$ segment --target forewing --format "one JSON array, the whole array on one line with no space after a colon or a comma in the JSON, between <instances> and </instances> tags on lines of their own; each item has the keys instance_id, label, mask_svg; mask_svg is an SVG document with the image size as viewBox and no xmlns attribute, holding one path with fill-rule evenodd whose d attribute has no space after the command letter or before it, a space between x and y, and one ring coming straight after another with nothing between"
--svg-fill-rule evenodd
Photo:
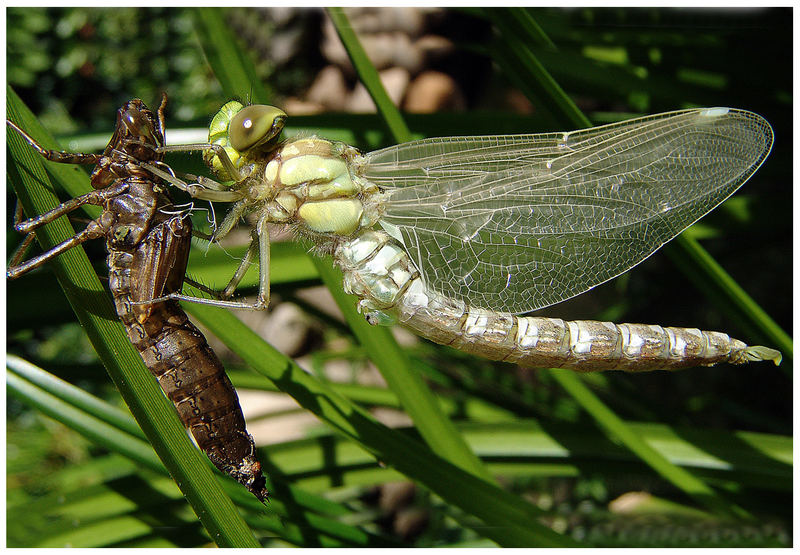
<instances>
[{"instance_id":1,"label":"forewing","mask_svg":"<svg viewBox=\"0 0 800 555\"><path fill-rule=\"evenodd\" d=\"M726 199L752 175L768 155L774 137L768 123L756 114L724 107L673 112L575 132L514 136L464 137L429 139L394 146L368 154L364 176L390 194L380 224L402 242L430 288L478 307L515 313L528 312L573 297L630 269Z\"/></svg>"}]
</instances>

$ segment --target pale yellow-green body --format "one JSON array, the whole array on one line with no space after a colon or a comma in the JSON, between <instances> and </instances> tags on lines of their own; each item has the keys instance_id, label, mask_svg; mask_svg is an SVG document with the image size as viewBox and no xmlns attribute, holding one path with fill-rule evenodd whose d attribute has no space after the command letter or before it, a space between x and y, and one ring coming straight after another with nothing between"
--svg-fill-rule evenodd
<instances>
[{"instance_id":1,"label":"pale yellow-green body","mask_svg":"<svg viewBox=\"0 0 800 555\"><path fill-rule=\"evenodd\" d=\"M249 167L250 175L236 185L247 190L246 200L251 206L256 203L264 202L263 210L269 215L269 222L301 223L307 231L322 234L349 235L364 226L374 224L365 214L364 197L377 191L367 183L357 183L349 171L346 159L358 156L357 151L345 145L314 137L308 137L289 142L274 151L268 159L253 160ZM248 158L242 157L238 159L247 170Z\"/></svg>"},{"instance_id":2,"label":"pale yellow-green body","mask_svg":"<svg viewBox=\"0 0 800 555\"><path fill-rule=\"evenodd\" d=\"M230 161L208 151L207 163L222 180L234 181L230 189L240 198L214 236L221 237L246 213L259 216L250 251L229 285L237 283L254 252L259 252L261 267L261 289L256 307L265 307L269 297L268 268L269 237L265 223L285 223L314 241L320 250L331 254L344 273L344 290L361 298L357 306L370 323L402 323L425 338L485 357L536 366L564 367L582 371L618 369L629 371L682 368L723 362L742 363L757 360L781 361L779 352L763 347L751 347L724 334L693 329L588 321L566 322L558 319L517 316L443 295L425 281L396 227L380 218L389 194L364 177L367 159L351 146L313 136L278 142L286 115L277 108L226 103L212 123L209 140L223 149ZM703 118L723 117L728 111L697 112L702 128Z\"/></svg>"}]
</instances>

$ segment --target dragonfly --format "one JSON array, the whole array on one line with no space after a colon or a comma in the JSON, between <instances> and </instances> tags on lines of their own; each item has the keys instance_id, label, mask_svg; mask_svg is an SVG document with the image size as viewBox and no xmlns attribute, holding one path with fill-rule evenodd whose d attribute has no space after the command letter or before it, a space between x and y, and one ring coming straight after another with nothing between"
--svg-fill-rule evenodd
<instances>
[{"instance_id":1,"label":"dragonfly","mask_svg":"<svg viewBox=\"0 0 800 555\"><path fill-rule=\"evenodd\" d=\"M220 361L202 334L191 322L176 300L154 301L159 297L181 289L184 281L192 235L192 225L189 210L178 210L167 195L165 183L142 167L145 161L163 166L163 156L158 149L164 145L164 114L167 98L164 94L159 110L155 114L139 99L130 100L118 110L114 134L102 154L71 153L46 149L13 122L6 120L41 156L53 162L96 165L91 177L93 191L67 201L50 211L14 225L18 232L27 234L22 247L31 243L36 229L86 204L103 206L102 214L73 237L39 255L23 261L24 248L20 249L7 268L7 279L18 278L62 253L91 239L105 238L108 253L109 285L117 312L130 340L175 407L182 422L217 468L237 480L262 502L268 501L267 483L256 455L254 442L247 430L237 395Z\"/></svg>"},{"instance_id":2,"label":"dragonfly","mask_svg":"<svg viewBox=\"0 0 800 555\"><path fill-rule=\"evenodd\" d=\"M162 177L197 198L234 203L211 240L223 239L246 214L256 215L252 240L243 260L215 305L262 309L269 303L269 223L288 224L298 236L312 240L318 252L331 255L344 274L344 290L359 297L358 308L370 324L402 324L422 337L483 357L537 367L567 368L578 371L677 369L726 362L737 364L767 360L780 364L781 353L768 347L748 345L723 333L689 328L524 316L530 312L574 297L631 269L733 194L765 162L774 141L770 124L758 114L731 108L701 108L664 113L583 130L544 134L431 138L396 145L365 154L346 144L315 136L280 140L287 115L277 107L229 102L211 120L208 144L165 146L163 151L200 151L216 178L201 177L190 182L166 174ZM229 299L250 263L257 258L260 264L259 293L252 305Z\"/></svg>"}]
</instances>

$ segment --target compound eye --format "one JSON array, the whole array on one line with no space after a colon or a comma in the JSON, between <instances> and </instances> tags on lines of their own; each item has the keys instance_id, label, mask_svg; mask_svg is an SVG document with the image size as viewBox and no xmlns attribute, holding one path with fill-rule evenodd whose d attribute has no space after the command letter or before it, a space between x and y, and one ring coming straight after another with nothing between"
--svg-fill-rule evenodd
<instances>
[{"instance_id":1,"label":"compound eye","mask_svg":"<svg viewBox=\"0 0 800 555\"><path fill-rule=\"evenodd\" d=\"M229 128L230 145L239 152L244 152L258 147L268 143L279 136L284 126L287 115L278 108L266 105L250 105L238 112L231 120Z\"/></svg>"}]
</instances>

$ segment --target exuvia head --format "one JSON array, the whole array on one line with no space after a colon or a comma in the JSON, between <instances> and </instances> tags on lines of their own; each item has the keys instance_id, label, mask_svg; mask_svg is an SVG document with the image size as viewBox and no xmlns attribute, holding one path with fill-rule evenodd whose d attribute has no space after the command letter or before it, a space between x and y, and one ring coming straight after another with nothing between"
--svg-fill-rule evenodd
<instances>
[{"instance_id":1,"label":"exuvia head","mask_svg":"<svg viewBox=\"0 0 800 555\"><path fill-rule=\"evenodd\" d=\"M117 133L125 134L118 139L127 140L135 140L142 144L156 146L163 146L164 140L160 123L156 115L139 99L133 99L121 107L118 112L118 118Z\"/></svg>"},{"instance_id":2,"label":"exuvia head","mask_svg":"<svg viewBox=\"0 0 800 555\"><path fill-rule=\"evenodd\" d=\"M126 103L118 110L115 130L100 160L92 173L91 182L93 187L97 189L107 187L121 176L128 177L137 172L136 167L139 162L163 161L163 154L157 149L165 144L162 118L166 103L166 95L164 95L157 115L149 109L141 99L134 99Z\"/></svg>"}]
</instances>

